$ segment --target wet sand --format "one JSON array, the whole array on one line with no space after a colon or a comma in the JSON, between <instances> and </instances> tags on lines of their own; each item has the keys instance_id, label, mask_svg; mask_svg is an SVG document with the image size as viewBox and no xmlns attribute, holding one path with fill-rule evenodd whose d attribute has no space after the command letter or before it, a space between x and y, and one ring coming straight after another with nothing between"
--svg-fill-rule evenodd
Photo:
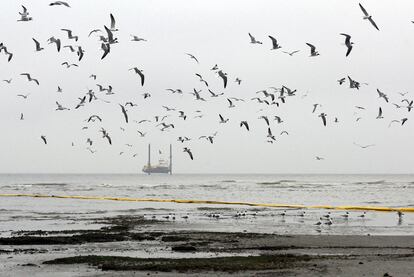
<instances>
[{"instance_id":1,"label":"wet sand","mask_svg":"<svg viewBox=\"0 0 414 277\"><path fill-rule=\"evenodd\" d=\"M79 230L67 230L51 231L45 230L29 231L19 230L0 238L0 276L94 276L144 276L148 275L165 276L184 274L196 276L220 276L224 275L251 276L381 276L385 274L392 276L412 276L414 260L414 236L324 235L286 235L240 232L221 232L178 230L173 227L181 222L152 220L139 215L119 215L111 217L102 217L90 219L91 228Z\"/></svg>"}]
</instances>

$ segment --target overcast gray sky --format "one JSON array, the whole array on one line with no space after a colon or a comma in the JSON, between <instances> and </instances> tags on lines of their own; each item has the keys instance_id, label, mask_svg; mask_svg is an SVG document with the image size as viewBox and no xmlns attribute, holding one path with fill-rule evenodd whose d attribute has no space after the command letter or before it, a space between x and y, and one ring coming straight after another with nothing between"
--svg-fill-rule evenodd
<instances>
[{"instance_id":1,"label":"overcast gray sky","mask_svg":"<svg viewBox=\"0 0 414 277\"><path fill-rule=\"evenodd\" d=\"M174 144L174 171L182 173L413 173L414 156L411 152L414 139L414 118L406 109L396 109L391 103L401 104L403 98L414 99L412 72L414 41L414 3L410 1L365 1L361 2L379 25L379 32L364 19L357 1L280 1L192 0L110 1L106 0L68 1L72 8L49 6L50 1L25 1L5 0L0 11L1 40L14 55L9 64L5 55L0 54L0 79L13 79L11 83L0 82L0 123L1 129L0 172L50 172L63 173L78 172L127 173L140 172L147 159L146 146L151 141L155 153L158 148L166 152L169 142ZM297 90L297 96L288 98L287 103L277 107L250 101L261 90L283 85ZM98 36L87 37L90 31L110 24L109 13L114 13L119 31L115 33L120 43L111 45L111 51L104 60L100 59L102 52ZM81 45L85 52L84 59L78 63L76 55L65 48L58 54L54 45L48 45L46 41L51 35L61 39L63 45ZM271 128L277 139L274 144L266 143L267 127L260 115L281 116L285 123L279 124L271 120ZM88 89L96 90L97 96L110 102L94 101L75 111L75 106ZM154 115L171 115L165 122L175 124L174 130L161 132L154 121ZM364 84L360 90L349 89L348 82L340 87L336 80L348 75ZM229 86L223 90L221 79L210 69L216 64L229 75ZM338 33L350 33L355 44L351 54L345 58L344 38ZM131 123L125 124L119 105L129 101L137 103L138 107L127 107ZM212 90L226 95L212 99L205 85L197 80L195 73L203 75ZM22 3L27 7L33 22L17 22ZM144 87L140 87L138 75L127 69L135 66L144 70L146 81ZM96 84L111 85L115 94L108 96L98 92ZM311 58L305 42L314 43L321 56ZM163 105L186 111L187 120L178 117L178 112L166 112ZM103 126L114 140L112 147L98 132ZM228 109L227 97L244 98L245 102L236 102L236 108ZM283 48L271 51L269 35L275 36ZM68 28L80 37L78 42L68 39L62 28ZM19 74L27 71L40 81L40 87ZM218 131L214 144L197 138ZM94 114L100 115L104 122L86 123L85 119ZM190 93L195 87L207 102L196 101ZM86 138L92 138L95 155L86 150ZM182 150L185 145L191 149L195 158L192 162ZM378 98L377 87L388 95L390 103ZM36 38L46 50L37 53L32 38ZM318 115L321 111L327 114L328 126L324 127ZM405 117L409 119L403 127L396 123L388 127L391 120L400 120ZM69 107L71 111L56 111L55 101ZM146 38L148 42L131 42L131 34ZM181 88L184 95L167 93L166 88ZM248 120L251 132L239 127L240 120ZM182 144L176 141L178 136L192 137L192 141ZM226 124L219 124L218 112L231 120ZM249 32L264 44L250 44ZM66 61L80 65L68 69L60 64ZM192 53L200 60L199 65L184 54ZM132 120L149 119L153 122L138 125ZM364 145L371 144L376 146L364 149L354 146L354 142ZM384 119L376 120L380 105L384 113ZM291 57L281 51L301 50ZM195 119L196 110L201 110L204 117ZM48 146L42 143L40 135L47 136ZM322 104L313 115L312 110L315 103ZM151 93L152 97L144 100L141 93ZM139 137L137 130L148 133L144 138ZM289 136L279 136L282 130L289 131ZM236 76L242 80L241 86L234 82ZM90 79L89 74L97 74L97 80ZM63 89L63 93L56 93L57 85ZM29 94L26 100L16 94ZM363 106L367 110L358 110L354 106ZM323 161L316 161L315 156L324 157ZM398 92L409 92L404 98ZM25 120L18 120L23 112ZM336 116L340 122L333 123Z\"/></svg>"}]
</instances>

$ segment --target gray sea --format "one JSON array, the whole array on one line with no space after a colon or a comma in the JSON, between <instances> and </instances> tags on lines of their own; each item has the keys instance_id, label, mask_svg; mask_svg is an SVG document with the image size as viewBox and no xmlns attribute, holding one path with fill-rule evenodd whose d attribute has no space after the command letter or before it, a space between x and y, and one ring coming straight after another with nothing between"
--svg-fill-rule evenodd
<instances>
[{"instance_id":1,"label":"gray sea","mask_svg":"<svg viewBox=\"0 0 414 277\"><path fill-rule=\"evenodd\" d=\"M107 174L5 174L0 176L0 194L34 194L100 196L144 198L209 200L224 201L306 205L414 207L414 175L246 175L222 175L218 174L200 175L171 175ZM362 217L363 211L349 211L349 216L345 217L345 211L338 210L269 208L238 205L187 204L144 202L127 202L95 200L14 197L0 197L0 236L8 236L14 230L59 230L93 228L101 228L88 219L117 215L132 214L169 221L173 220L183 224L174 224L174 228L181 229L220 231L237 231L285 234L351 234L414 235L414 213L406 213L400 218L396 212L379 212L369 211ZM332 225L325 224L315 225L329 211ZM161 224L152 228L164 228Z\"/></svg>"}]
</instances>

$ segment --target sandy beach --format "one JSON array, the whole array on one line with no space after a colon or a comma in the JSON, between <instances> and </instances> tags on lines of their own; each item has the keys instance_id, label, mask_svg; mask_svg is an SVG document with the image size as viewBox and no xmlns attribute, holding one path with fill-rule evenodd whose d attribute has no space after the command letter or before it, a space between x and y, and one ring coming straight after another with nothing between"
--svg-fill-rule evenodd
<instances>
[{"instance_id":1,"label":"sandy beach","mask_svg":"<svg viewBox=\"0 0 414 277\"><path fill-rule=\"evenodd\" d=\"M34 231L14 230L11 235L0 237L0 276L7 276L66 276L154 276L168 276L185 274L192 276L323 276L399 276L412 276L414 257L414 236L334 235L285 235L245 232L221 232L176 230L177 225L182 223L172 220L161 221L147 218L141 215L118 215L113 217L97 217L84 222L85 226L91 225L92 229L51 231L41 230Z\"/></svg>"}]
</instances>

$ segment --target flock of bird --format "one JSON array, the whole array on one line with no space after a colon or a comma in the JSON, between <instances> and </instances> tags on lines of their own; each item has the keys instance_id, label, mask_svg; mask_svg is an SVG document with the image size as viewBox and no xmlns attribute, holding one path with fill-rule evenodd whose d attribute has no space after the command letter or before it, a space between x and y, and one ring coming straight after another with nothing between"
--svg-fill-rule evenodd
<instances>
[{"instance_id":1,"label":"flock of bird","mask_svg":"<svg viewBox=\"0 0 414 277\"><path fill-rule=\"evenodd\" d=\"M283 105L287 105L292 97L297 97L298 90L285 86L264 88L255 92L255 96L249 99L227 96L226 89L230 84L240 87L244 80L235 76L231 78L225 69L216 64L209 69L221 84L221 88L216 89L211 86L210 81L198 72L194 72L194 78L198 79L200 86L195 87L191 92L186 92L181 88L166 88L165 92L174 95L192 95L195 102L209 102L207 97L221 99L222 103L227 103L228 109L236 109L240 103L249 101L265 107L279 107ZM164 114L142 119L131 118L129 109L135 109L139 105L131 100L124 103L115 103L126 124L135 124L140 127L146 124L152 124L162 132L168 132L176 128L179 124L178 120L188 121L203 118L204 114L202 110L197 110L193 113L174 107L162 105L165 110ZM77 44L82 38L69 29L59 29L68 40L52 36L47 41L48 45L54 45L55 51L59 52L66 49L76 55L76 62L65 61L60 64L66 68L80 67L86 52L83 47ZM94 29L90 31L87 39L97 38L100 44L101 60L108 58L120 42L117 35L120 31L116 23L115 16L110 14L108 24L103 24L101 29ZM72 107L68 107L64 104L56 101L56 111L70 111L84 109L98 100L110 104L115 104L107 98L116 93L111 85L105 86L96 82L96 89L90 89L77 99L77 104ZM276 133L273 124L281 124L287 120L279 115L262 114L257 118L265 124L267 131L263 136L265 142L272 144L278 140L278 136L286 136L290 133L286 130ZM406 93L399 93L403 98L400 102L392 103L389 96L379 89L375 89L383 105L393 105L397 109L403 109L409 112L413 109L413 100L406 98ZM246 132L252 132L252 121L246 119L231 119L224 111L216 115L218 124L231 124L235 120L237 125ZM320 118L322 126L339 123L338 117L332 116L321 110L323 105L316 103L310 109L310 113ZM209 143L213 144L217 137L218 131L196 137L182 135L177 138L179 142L186 143L192 140L205 140ZM367 83L360 82L348 76L343 76L337 80L339 86L348 85L350 89L358 90ZM287 55L293 56L302 50L282 51L283 47L274 36L268 35L271 51L281 51ZM153 76L147 76L144 70L138 67L126 68L138 78L138 84L145 88L146 80ZM29 24L37 19L31 16L28 8L23 6L17 20L23 24ZM345 57L351 56L354 45L351 35L343 33L337 34L344 37ZM13 57L20 54L8 48L7 43L1 42L0 47L0 53L4 53L7 62L13 62ZM368 21L375 30L380 30L373 18L361 4L358 4L364 19ZM309 48L309 56L316 60L321 55L313 43L307 42L303 43ZM96 122L103 123L104 116L100 114L92 114L84 120L88 125ZM110 133L102 126L98 133L111 145L115 142ZM85 149L94 154L97 150L93 148L95 137L87 137L84 143ZM32 38L34 48L36 52L45 51L51 51L39 40ZM247 32L246 43L261 45L266 43L256 38L253 34ZM41 80L36 79L32 73L22 72L20 75L40 87ZM200 61L194 54L183 52L183 57L196 64L201 65ZM52 7L72 8L68 2L56 1L48 4ZM408 120L407 116L400 119L394 119L389 123L389 127L395 124L405 125ZM130 41L134 42L145 43L147 40L136 35L131 35ZM192 161L195 157L189 146L184 146L183 150ZM382 106L378 106L377 120L384 119ZM46 134L38 134L43 144L49 144ZM142 94L143 102L151 99L151 93L146 92ZM354 141L355 147L366 148L375 146L374 144L362 145ZM145 137L147 133L142 129L137 131L138 137ZM31 94L17 94L21 99L27 99ZM90 74L89 78L94 81L98 79L97 74ZM360 112L367 108L361 106L355 106L356 111ZM12 83L13 78L2 80L8 84ZM25 120L24 113L20 113L19 120ZM325 157L315 156L315 160L323 160ZM57 85L57 92L62 93L63 89ZM82 126L82 130L87 130L89 126ZM359 121L362 117L358 117L355 121ZM71 41L75 44L65 44ZM134 152L133 157L138 155ZM74 141L71 146L75 146Z\"/></svg>"}]
</instances>

